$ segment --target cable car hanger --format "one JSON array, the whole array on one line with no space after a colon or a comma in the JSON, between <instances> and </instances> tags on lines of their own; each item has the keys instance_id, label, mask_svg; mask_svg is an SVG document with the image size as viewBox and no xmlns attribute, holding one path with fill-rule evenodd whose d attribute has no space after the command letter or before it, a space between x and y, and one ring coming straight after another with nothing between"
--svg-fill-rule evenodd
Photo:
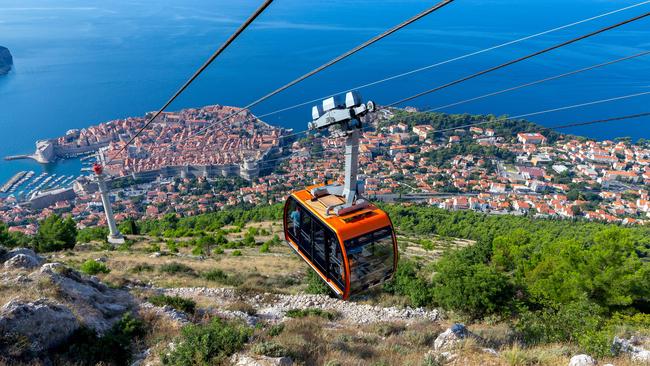
<instances>
[{"instance_id":1,"label":"cable car hanger","mask_svg":"<svg viewBox=\"0 0 650 366\"><path fill-rule=\"evenodd\" d=\"M312 122L308 124L309 130L321 130L328 129L333 137L345 137L345 178L344 185L336 184L326 185L322 187L313 188L310 193L317 199L326 195L344 196L345 203L327 208L327 214L343 215L368 206L368 202L360 197L360 189L357 178L358 172L358 157L360 134L362 127L361 118L376 108L371 100L366 105L362 103L361 96L356 92L348 92L345 97L345 105L337 104L337 97L332 97L324 100L321 106L317 105L312 108Z\"/></svg>"}]
</instances>

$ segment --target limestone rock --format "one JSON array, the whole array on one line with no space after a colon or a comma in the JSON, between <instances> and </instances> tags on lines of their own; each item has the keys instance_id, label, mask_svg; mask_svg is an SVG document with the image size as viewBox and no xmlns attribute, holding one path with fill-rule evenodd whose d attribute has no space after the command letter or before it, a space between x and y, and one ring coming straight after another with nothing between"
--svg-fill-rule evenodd
<instances>
[{"instance_id":1,"label":"limestone rock","mask_svg":"<svg viewBox=\"0 0 650 366\"><path fill-rule=\"evenodd\" d=\"M156 306L148 302L144 302L139 305L141 311L151 311L159 316L164 317L168 319L181 325L187 324L190 322L187 314L181 311L175 309L168 305L162 306Z\"/></svg>"},{"instance_id":2,"label":"limestone rock","mask_svg":"<svg viewBox=\"0 0 650 366\"><path fill-rule=\"evenodd\" d=\"M616 337L615 336L612 345L612 351L615 355L621 352L630 355L631 359L638 362L642 363L646 363L650 364L650 351L638 346L635 346L635 343L638 343L638 339L632 338L628 340Z\"/></svg>"},{"instance_id":3,"label":"limestone rock","mask_svg":"<svg viewBox=\"0 0 650 366\"><path fill-rule=\"evenodd\" d=\"M293 366L293 359L286 357L278 357L278 358L263 356L253 356L242 354L236 354L231 357L231 364L238 366Z\"/></svg>"},{"instance_id":4,"label":"limestone rock","mask_svg":"<svg viewBox=\"0 0 650 366\"><path fill-rule=\"evenodd\" d=\"M78 272L58 263L47 263L42 266L39 272L31 273L35 280L48 280L56 289L59 294L75 309L75 313L80 317L80 321L85 325L101 334L107 330L129 309L133 307L133 301L131 295L126 291L110 288L100 282L95 278L90 278L83 276Z\"/></svg>"},{"instance_id":5,"label":"limestone rock","mask_svg":"<svg viewBox=\"0 0 650 366\"><path fill-rule=\"evenodd\" d=\"M642 364L650 364L650 351L646 350L642 350L640 351L632 354L631 357L632 360L638 362Z\"/></svg>"},{"instance_id":6,"label":"limestone rock","mask_svg":"<svg viewBox=\"0 0 650 366\"><path fill-rule=\"evenodd\" d=\"M434 342L434 350L437 351L453 349L456 345L464 339L468 338L471 334L467 328L462 324L455 324L444 332L439 335Z\"/></svg>"},{"instance_id":7,"label":"limestone rock","mask_svg":"<svg viewBox=\"0 0 650 366\"><path fill-rule=\"evenodd\" d=\"M11 258L4 262L4 269L28 269L38 267L40 263L36 258L23 254L18 254L11 257Z\"/></svg>"},{"instance_id":8,"label":"limestone rock","mask_svg":"<svg viewBox=\"0 0 650 366\"><path fill-rule=\"evenodd\" d=\"M36 353L44 351L57 346L63 342L80 326L79 322L72 312L67 308L59 304L46 299L40 299L33 302L25 302L17 300L11 301L0 308L0 334L21 337L26 337L29 341L29 351Z\"/></svg>"},{"instance_id":9,"label":"limestone rock","mask_svg":"<svg viewBox=\"0 0 650 366\"><path fill-rule=\"evenodd\" d=\"M6 269L27 269L37 267L45 260L36 254L33 250L26 248L18 248L5 253L1 257L3 262Z\"/></svg>"},{"instance_id":10,"label":"limestone rock","mask_svg":"<svg viewBox=\"0 0 650 366\"><path fill-rule=\"evenodd\" d=\"M581 354L582 355L577 355L572 357L569 363L569 366L596 366L597 362L591 357L589 355Z\"/></svg>"}]
</instances>

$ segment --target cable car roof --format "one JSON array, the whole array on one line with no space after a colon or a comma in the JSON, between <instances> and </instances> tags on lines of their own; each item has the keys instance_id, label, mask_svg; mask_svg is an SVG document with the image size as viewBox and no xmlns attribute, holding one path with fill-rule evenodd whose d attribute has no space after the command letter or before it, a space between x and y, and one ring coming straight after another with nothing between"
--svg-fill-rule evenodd
<instances>
[{"instance_id":1,"label":"cable car roof","mask_svg":"<svg viewBox=\"0 0 650 366\"><path fill-rule=\"evenodd\" d=\"M292 196L302 203L310 212L318 217L323 222L340 235L342 240L347 240L385 227L391 224L390 220L387 214L372 204L362 209L340 216L333 214L327 214L327 207L341 202L341 197L331 195L323 196L314 201L314 196L311 195L310 190L321 185L314 185L293 193Z\"/></svg>"}]
</instances>

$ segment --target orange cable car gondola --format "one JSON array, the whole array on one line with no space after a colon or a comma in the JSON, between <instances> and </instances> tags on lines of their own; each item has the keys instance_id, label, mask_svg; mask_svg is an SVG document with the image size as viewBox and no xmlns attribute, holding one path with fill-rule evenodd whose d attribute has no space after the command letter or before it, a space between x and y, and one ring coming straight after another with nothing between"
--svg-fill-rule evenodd
<instances>
[{"instance_id":1,"label":"orange cable car gondola","mask_svg":"<svg viewBox=\"0 0 650 366\"><path fill-rule=\"evenodd\" d=\"M322 110L319 105L313 108L313 122L309 124L310 130L330 128L333 136L346 136L345 177L345 184L315 185L292 193L285 203L283 224L285 239L289 245L323 280L340 298L347 299L391 278L396 270L398 258L397 243L391 220L387 214L361 197L360 187L357 181L358 163L358 149L361 126L361 117L374 110L374 103L362 104L358 94L350 92L346 96L345 105L339 105L333 97L324 101Z\"/></svg>"}]
</instances>

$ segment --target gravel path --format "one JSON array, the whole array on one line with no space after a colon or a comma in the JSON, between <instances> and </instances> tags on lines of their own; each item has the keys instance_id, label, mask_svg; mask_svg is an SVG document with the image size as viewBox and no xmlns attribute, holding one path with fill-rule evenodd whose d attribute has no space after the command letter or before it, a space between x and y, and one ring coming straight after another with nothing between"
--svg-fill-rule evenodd
<instances>
[{"instance_id":1,"label":"gravel path","mask_svg":"<svg viewBox=\"0 0 650 366\"><path fill-rule=\"evenodd\" d=\"M380 307L335 299L322 295L310 295L306 294L296 295L285 295L265 294L248 296L236 293L233 289L223 288L202 288L174 288L157 290L169 295L174 295L189 298L201 298L211 303L216 307L223 307L235 302L243 301L253 306L256 310L259 318L271 321L280 321L284 318L286 311L293 309L300 309L315 308L336 311L341 317L339 321L359 324L363 324L387 321L402 321L409 322L427 320L434 321L439 320L439 312L435 310L428 310L421 308Z\"/></svg>"}]
</instances>

